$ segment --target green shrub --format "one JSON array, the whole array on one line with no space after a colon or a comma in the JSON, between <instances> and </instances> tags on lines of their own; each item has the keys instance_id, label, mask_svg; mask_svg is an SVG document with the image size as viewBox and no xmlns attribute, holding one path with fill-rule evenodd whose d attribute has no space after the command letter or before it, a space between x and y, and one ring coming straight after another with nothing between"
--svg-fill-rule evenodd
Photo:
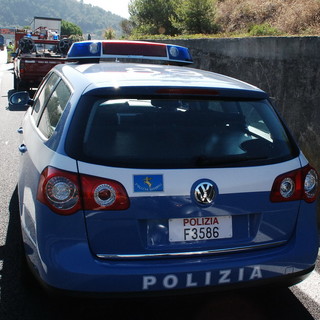
<instances>
[{"instance_id":1,"label":"green shrub","mask_svg":"<svg viewBox=\"0 0 320 320\"><path fill-rule=\"evenodd\" d=\"M279 35L279 31L275 28L266 23L266 24L255 25L250 28L249 31L249 35L252 36L274 36Z\"/></svg>"}]
</instances>

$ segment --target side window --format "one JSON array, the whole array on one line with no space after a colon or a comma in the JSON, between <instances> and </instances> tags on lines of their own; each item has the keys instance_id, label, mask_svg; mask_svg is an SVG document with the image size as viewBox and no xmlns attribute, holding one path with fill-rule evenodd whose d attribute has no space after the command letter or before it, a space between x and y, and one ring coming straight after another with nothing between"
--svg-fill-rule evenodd
<instances>
[{"instance_id":1,"label":"side window","mask_svg":"<svg viewBox=\"0 0 320 320\"><path fill-rule=\"evenodd\" d=\"M43 112L38 126L40 131L48 138L50 138L54 131L62 115L65 108L70 97L71 93L69 89L65 83L61 80L53 92L49 99Z\"/></svg>"},{"instance_id":2,"label":"side window","mask_svg":"<svg viewBox=\"0 0 320 320\"><path fill-rule=\"evenodd\" d=\"M52 73L47 80L43 84L39 92L35 98L35 100L32 114L34 118L36 123L38 122L39 116L42 113L40 112L43 108L43 107L48 99L53 89L56 85L59 80L59 76L57 74L53 73Z\"/></svg>"}]
</instances>

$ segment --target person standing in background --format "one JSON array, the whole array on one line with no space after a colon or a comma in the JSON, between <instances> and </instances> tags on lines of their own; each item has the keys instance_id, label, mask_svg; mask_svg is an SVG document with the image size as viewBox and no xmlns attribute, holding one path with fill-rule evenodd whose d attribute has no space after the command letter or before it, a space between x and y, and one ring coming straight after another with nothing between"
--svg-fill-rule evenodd
<instances>
[{"instance_id":1,"label":"person standing in background","mask_svg":"<svg viewBox=\"0 0 320 320\"><path fill-rule=\"evenodd\" d=\"M11 55L14 49L14 47L12 43L13 42L9 42L9 44L7 46L7 63L10 63L12 61L12 57Z\"/></svg>"}]
</instances>

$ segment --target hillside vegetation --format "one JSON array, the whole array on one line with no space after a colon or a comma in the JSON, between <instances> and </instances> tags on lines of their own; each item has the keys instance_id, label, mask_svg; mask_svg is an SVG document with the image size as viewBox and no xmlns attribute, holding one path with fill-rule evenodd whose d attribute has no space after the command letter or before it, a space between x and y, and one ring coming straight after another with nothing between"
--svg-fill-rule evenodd
<instances>
[{"instance_id":1,"label":"hillside vegetation","mask_svg":"<svg viewBox=\"0 0 320 320\"><path fill-rule=\"evenodd\" d=\"M50 17L57 18L73 23L81 28L84 36L89 33L95 38L104 38L106 29L110 34L109 38L119 38L123 35L128 38L137 39L144 39L150 36L161 38L176 36L186 36L195 38L205 36L213 37L230 36L308 35L320 35L320 0L131 0L129 5L130 19L126 20L112 13L95 6L84 4L83 0L57 0L53 1L43 0L1 0L0 21L0 27L23 27L29 25L34 16Z\"/></svg>"},{"instance_id":2,"label":"hillside vegetation","mask_svg":"<svg viewBox=\"0 0 320 320\"><path fill-rule=\"evenodd\" d=\"M219 0L216 4L216 22L220 27L220 31L225 32L250 32L254 28L262 32L278 33L292 35L303 34L320 35L320 0L229 0Z\"/></svg>"},{"instance_id":3,"label":"hillside vegetation","mask_svg":"<svg viewBox=\"0 0 320 320\"><path fill-rule=\"evenodd\" d=\"M53 1L43 0L1 0L0 21L0 27L21 27L28 26L35 16L57 18L74 23L80 27L85 35L87 33L95 34L99 39L106 29L110 28L114 30L119 34L121 33L120 23L123 19L121 17L106 11L99 7L83 3L83 1L69 0L57 0Z\"/></svg>"},{"instance_id":4,"label":"hillside vegetation","mask_svg":"<svg viewBox=\"0 0 320 320\"><path fill-rule=\"evenodd\" d=\"M145 37L146 34L151 35L156 38L176 36L191 37L196 38L204 35L213 37L222 36L265 36L296 35L320 35L320 0L152 0L131 0L129 7L131 29L125 33L134 38Z\"/></svg>"}]
</instances>

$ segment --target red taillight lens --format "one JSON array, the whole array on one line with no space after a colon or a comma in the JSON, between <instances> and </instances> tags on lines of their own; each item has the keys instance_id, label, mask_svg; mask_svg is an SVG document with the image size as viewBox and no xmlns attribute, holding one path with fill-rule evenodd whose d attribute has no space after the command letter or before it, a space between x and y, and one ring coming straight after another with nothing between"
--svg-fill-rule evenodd
<instances>
[{"instance_id":1,"label":"red taillight lens","mask_svg":"<svg viewBox=\"0 0 320 320\"><path fill-rule=\"evenodd\" d=\"M80 175L51 167L47 167L41 174L38 188L37 199L49 207L53 212L63 215L71 215L82 209L87 210L126 210L129 206L129 199L125 189L119 182L112 180L85 175Z\"/></svg>"},{"instance_id":2,"label":"red taillight lens","mask_svg":"<svg viewBox=\"0 0 320 320\"><path fill-rule=\"evenodd\" d=\"M37 199L49 207L53 211L59 214L65 215L69 215L74 213L81 209L81 203L79 197L80 190L79 185L78 176L77 174L61 170L51 167L47 167L41 174L39 183L38 188Z\"/></svg>"},{"instance_id":3,"label":"red taillight lens","mask_svg":"<svg viewBox=\"0 0 320 320\"><path fill-rule=\"evenodd\" d=\"M273 202L278 202L300 200L304 200L307 202L312 202L316 200L318 193L318 175L315 169L308 165L306 167L286 173L276 178L273 184L270 199Z\"/></svg>"},{"instance_id":4,"label":"red taillight lens","mask_svg":"<svg viewBox=\"0 0 320 320\"><path fill-rule=\"evenodd\" d=\"M84 210L124 210L128 208L130 203L129 198L123 185L116 181L107 179L100 178L92 176L82 175L81 180L84 202Z\"/></svg>"}]
</instances>

